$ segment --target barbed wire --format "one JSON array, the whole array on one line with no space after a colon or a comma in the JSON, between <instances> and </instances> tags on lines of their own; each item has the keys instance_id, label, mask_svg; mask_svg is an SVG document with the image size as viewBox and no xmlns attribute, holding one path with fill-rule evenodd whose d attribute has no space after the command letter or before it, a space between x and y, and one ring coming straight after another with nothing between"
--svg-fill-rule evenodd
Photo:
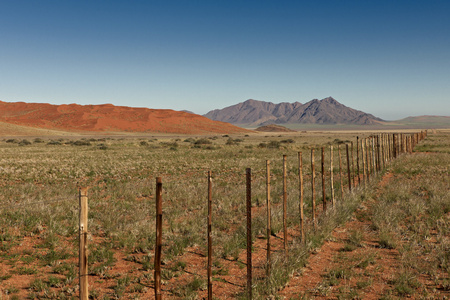
<instances>
[{"instance_id":1,"label":"barbed wire","mask_svg":"<svg viewBox=\"0 0 450 300\"><path fill-rule=\"evenodd\" d=\"M50 200L43 201L29 202L21 204L17 204L5 205L0 206L0 209L12 209L29 206L33 206L41 204L47 204L61 202L67 202L71 201L78 200L78 197L74 197L73 199L67 198L62 198ZM18 202L20 201L15 201Z\"/></svg>"}]
</instances>

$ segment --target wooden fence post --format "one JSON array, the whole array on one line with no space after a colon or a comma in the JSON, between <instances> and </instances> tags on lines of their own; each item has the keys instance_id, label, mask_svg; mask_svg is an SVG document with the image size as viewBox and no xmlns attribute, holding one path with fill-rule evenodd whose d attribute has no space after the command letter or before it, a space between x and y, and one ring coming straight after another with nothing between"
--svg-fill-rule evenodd
<instances>
[{"instance_id":1,"label":"wooden fence post","mask_svg":"<svg viewBox=\"0 0 450 300\"><path fill-rule=\"evenodd\" d=\"M412 148L413 150L412 145L412 135L410 135L409 138L409 149L410 147L409 151L411 155L412 153Z\"/></svg>"},{"instance_id":2,"label":"wooden fence post","mask_svg":"<svg viewBox=\"0 0 450 300\"><path fill-rule=\"evenodd\" d=\"M79 276L80 290L79 295L80 299L84 300L88 300L89 295L88 288L88 243L87 239L88 233L88 197L87 193L89 188L79 188L79 205L80 209L79 214L79 238L80 236L79 245Z\"/></svg>"},{"instance_id":3,"label":"wooden fence post","mask_svg":"<svg viewBox=\"0 0 450 300\"><path fill-rule=\"evenodd\" d=\"M393 133L392 136L392 146L394 157L395 158L397 158L398 153L397 152L397 138L395 133Z\"/></svg>"},{"instance_id":4,"label":"wooden fence post","mask_svg":"<svg viewBox=\"0 0 450 300\"><path fill-rule=\"evenodd\" d=\"M403 143L402 141L403 150L402 150L405 155L407 151L407 148L406 141L407 143L406 135L407 137L406 133L404 134L403 135Z\"/></svg>"},{"instance_id":5,"label":"wooden fence post","mask_svg":"<svg viewBox=\"0 0 450 300\"><path fill-rule=\"evenodd\" d=\"M331 196L331 201L333 208L335 204L334 181L333 162L333 147L331 144L330 149L330 178Z\"/></svg>"},{"instance_id":6,"label":"wooden fence post","mask_svg":"<svg viewBox=\"0 0 450 300\"><path fill-rule=\"evenodd\" d=\"M286 155L283 155L283 221L284 241L284 246L285 254L288 255L288 245L287 224L287 176L286 159Z\"/></svg>"},{"instance_id":7,"label":"wooden fence post","mask_svg":"<svg viewBox=\"0 0 450 300\"><path fill-rule=\"evenodd\" d=\"M208 286L208 300L212 300L212 238L211 234L212 230L212 178L211 171L208 171L208 211L207 224L208 228L207 229L208 251L208 264L207 268Z\"/></svg>"},{"instance_id":8,"label":"wooden fence post","mask_svg":"<svg viewBox=\"0 0 450 300\"><path fill-rule=\"evenodd\" d=\"M251 229L252 224L251 203L251 169L247 167L246 172L246 196L247 218L247 298L252 300L252 243L252 227Z\"/></svg>"},{"instance_id":9,"label":"wooden fence post","mask_svg":"<svg viewBox=\"0 0 450 300\"><path fill-rule=\"evenodd\" d=\"M323 212L325 212L327 208L326 197L326 192L325 179L325 175L324 158L324 147L322 147L321 160L322 181L322 190L323 208Z\"/></svg>"},{"instance_id":10,"label":"wooden fence post","mask_svg":"<svg viewBox=\"0 0 450 300\"><path fill-rule=\"evenodd\" d=\"M399 153L402 154L403 154L403 148L404 144L403 133L400 134L399 149L400 147Z\"/></svg>"},{"instance_id":11,"label":"wooden fence post","mask_svg":"<svg viewBox=\"0 0 450 300\"><path fill-rule=\"evenodd\" d=\"M386 134L387 138L388 148L388 163L392 160L393 156L392 141L391 136L388 134Z\"/></svg>"},{"instance_id":12,"label":"wooden fence post","mask_svg":"<svg viewBox=\"0 0 450 300\"><path fill-rule=\"evenodd\" d=\"M315 191L315 168L314 153L314 149L311 149L311 173L312 171L311 178L312 198L312 220L314 224L314 228L316 229L317 228L316 217L316 210Z\"/></svg>"},{"instance_id":13,"label":"wooden fence post","mask_svg":"<svg viewBox=\"0 0 450 300\"><path fill-rule=\"evenodd\" d=\"M267 268L266 273L268 277L270 275L271 261L271 244L270 240L271 234L271 203L270 192L271 194L270 187L270 162L268 159L266 162L266 194L267 216L267 228L266 232L267 236Z\"/></svg>"},{"instance_id":14,"label":"wooden fence post","mask_svg":"<svg viewBox=\"0 0 450 300\"><path fill-rule=\"evenodd\" d=\"M299 205L300 221L301 241L303 242L305 241L304 230L304 212L303 203L304 199L303 194L304 194L303 187L303 167L302 156L302 152L298 152L299 168Z\"/></svg>"},{"instance_id":15,"label":"wooden fence post","mask_svg":"<svg viewBox=\"0 0 450 300\"><path fill-rule=\"evenodd\" d=\"M380 171L381 171L381 156L380 141L379 136L377 133L376 139L377 155L377 170Z\"/></svg>"},{"instance_id":16,"label":"wooden fence post","mask_svg":"<svg viewBox=\"0 0 450 300\"><path fill-rule=\"evenodd\" d=\"M372 144L371 142L372 150L372 157L373 155L372 159L373 167L374 174L378 173L377 172L376 163L376 159L375 144L375 140L373 136L372 138Z\"/></svg>"},{"instance_id":17,"label":"wooden fence post","mask_svg":"<svg viewBox=\"0 0 450 300\"><path fill-rule=\"evenodd\" d=\"M156 243L155 248L154 269L155 291L155 299L161 299L161 266L162 244L162 181L161 177L156 177L156 202L155 200L156 207Z\"/></svg>"},{"instance_id":18,"label":"wooden fence post","mask_svg":"<svg viewBox=\"0 0 450 300\"><path fill-rule=\"evenodd\" d=\"M351 193L352 187L351 173L350 164L349 151L349 147L347 143L346 145L346 149L347 163L348 182L349 190Z\"/></svg>"}]
</instances>

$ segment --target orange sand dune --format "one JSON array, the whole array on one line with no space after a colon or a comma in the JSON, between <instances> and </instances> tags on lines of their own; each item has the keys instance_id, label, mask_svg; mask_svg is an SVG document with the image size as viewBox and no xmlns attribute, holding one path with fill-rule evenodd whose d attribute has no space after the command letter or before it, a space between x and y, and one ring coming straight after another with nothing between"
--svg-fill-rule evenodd
<instances>
[{"instance_id":1,"label":"orange sand dune","mask_svg":"<svg viewBox=\"0 0 450 300\"><path fill-rule=\"evenodd\" d=\"M247 132L248 130L223 122L214 121L199 115L166 109L159 109L137 108L121 106L115 106L111 104L97 105L79 105L75 104L65 105L57 105L19 102L11 103L0 101L0 121L13 124L41 128L71 131L112 132L143 132L166 133L193 134L224 133L232 133Z\"/></svg>"}]
</instances>

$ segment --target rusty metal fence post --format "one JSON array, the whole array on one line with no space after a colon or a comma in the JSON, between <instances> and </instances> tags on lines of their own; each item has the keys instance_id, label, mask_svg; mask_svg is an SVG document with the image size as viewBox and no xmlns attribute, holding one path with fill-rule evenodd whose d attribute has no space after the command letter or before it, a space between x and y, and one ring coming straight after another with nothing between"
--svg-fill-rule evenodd
<instances>
[{"instance_id":1,"label":"rusty metal fence post","mask_svg":"<svg viewBox=\"0 0 450 300\"><path fill-rule=\"evenodd\" d=\"M322 147L321 156L321 162L322 180L322 190L323 208L323 212L325 212L327 208L326 198L326 194L325 177L325 166L324 159L325 161L324 154L324 147Z\"/></svg>"},{"instance_id":2,"label":"rusty metal fence post","mask_svg":"<svg viewBox=\"0 0 450 300\"><path fill-rule=\"evenodd\" d=\"M342 165L341 152L340 145L338 145L339 164L339 174L340 184L341 196L341 200L343 199L343 195L344 191L343 182Z\"/></svg>"},{"instance_id":3,"label":"rusty metal fence post","mask_svg":"<svg viewBox=\"0 0 450 300\"><path fill-rule=\"evenodd\" d=\"M283 222L284 246L285 254L288 255L288 243L287 224L287 172L286 159L286 155L283 155Z\"/></svg>"},{"instance_id":4,"label":"rusty metal fence post","mask_svg":"<svg viewBox=\"0 0 450 300\"><path fill-rule=\"evenodd\" d=\"M161 177L157 177L156 180L156 240L155 250L154 269L155 291L155 299L161 299L161 265L162 243L162 181Z\"/></svg>"},{"instance_id":5,"label":"rusty metal fence post","mask_svg":"<svg viewBox=\"0 0 450 300\"><path fill-rule=\"evenodd\" d=\"M212 230L212 176L211 171L208 171L208 204L207 202L208 207L207 228L208 253L207 271L208 283L208 300L212 300L212 234L211 236Z\"/></svg>"},{"instance_id":6,"label":"rusty metal fence post","mask_svg":"<svg viewBox=\"0 0 450 300\"><path fill-rule=\"evenodd\" d=\"M252 300L252 229L251 198L251 169L247 167L246 172L246 196L247 218L247 298Z\"/></svg>"},{"instance_id":7,"label":"rusty metal fence post","mask_svg":"<svg viewBox=\"0 0 450 300\"><path fill-rule=\"evenodd\" d=\"M334 208L335 203L335 199L334 184L334 178L333 161L333 147L331 144L330 149L330 179L331 197L331 203Z\"/></svg>"},{"instance_id":8,"label":"rusty metal fence post","mask_svg":"<svg viewBox=\"0 0 450 300\"><path fill-rule=\"evenodd\" d=\"M270 175L270 162L268 159L266 162L266 195L267 217L267 228L266 232L267 238L267 268L266 273L268 277L270 275L271 267L271 239L270 241L271 233L271 202Z\"/></svg>"},{"instance_id":9,"label":"rusty metal fence post","mask_svg":"<svg viewBox=\"0 0 450 300\"><path fill-rule=\"evenodd\" d=\"M316 217L316 213L315 188L315 166L314 153L314 149L311 149L311 178L312 198L312 219L314 226L315 230L317 227Z\"/></svg>"},{"instance_id":10,"label":"rusty metal fence post","mask_svg":"<svg viewBox=\"0 0 450 300\"><path fill-rule=\"evenodd\" d=\"M346 143L346 148L347 164L348 181L349 190L351 193L352 187L351 173L350 164L349 149L349 145L347 144Z\"/></svg>"},{"instance_id":11,"label":"rusty metal fence post","mask_svg":"<svg viewBox=\"0 0 450 300\"><path fill-rule=\"evenodd\" d=\"M299 205L300 221L301 241L303 242L305 241L304 228L304 209L303 200L304 202L303 195L304 194L303 187L303 169L302 152L298 152L299 170Z\"/></svg>"}]
</instances>

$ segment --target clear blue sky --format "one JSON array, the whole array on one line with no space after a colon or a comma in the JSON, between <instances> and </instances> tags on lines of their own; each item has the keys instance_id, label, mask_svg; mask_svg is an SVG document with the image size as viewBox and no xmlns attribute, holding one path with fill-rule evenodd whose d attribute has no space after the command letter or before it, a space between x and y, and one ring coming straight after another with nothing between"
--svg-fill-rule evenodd
<instances>
[{"instance_id":1,"label":"clear blue sky","mask_svg":"<svg viewBox=\"0 0 450 300\"><path fill-rule=\"evenodd\" d=\"M413 115L450 115L450 1L339 1L238 1L228 0L188 1L138 1L0 0L0 100L10 102L42 102L56 104L98 104L109 103L136 107L184 109L203 114L211 110L236 104L250 98L278 103L298 101L304 103L315 98L333 97L345 105L388 119L397 119Z\"/></svg>"}]
</instances>

